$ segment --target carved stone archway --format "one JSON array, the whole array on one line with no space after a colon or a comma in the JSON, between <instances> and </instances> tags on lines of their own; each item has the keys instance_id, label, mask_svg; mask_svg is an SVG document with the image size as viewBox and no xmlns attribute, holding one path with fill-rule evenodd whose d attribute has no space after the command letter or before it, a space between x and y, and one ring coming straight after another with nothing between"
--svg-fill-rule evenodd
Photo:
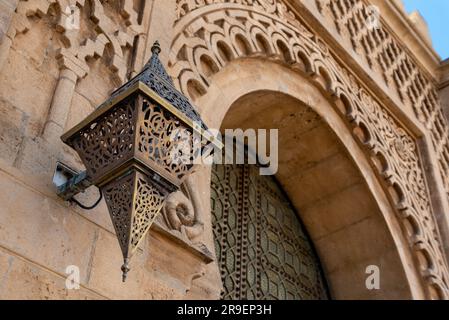
<instances>
[{"instance_id":1,"label":"carved stone archway","mask_svg":"<svg viewBox=\"0 0 449 320\"><path fill-rule=\"evenodd\" d=\"M199 102L205 108L204 113L214 128L280 128L279 155L279 171L276 177L299 213L317 249L325 271L333 298L360 298L364 299L379 298L422 298L426 295L419 272L414 266L413 253L397 219L396 211L359 143L351 136L351 130L319 90L300 76L277 64L257 59L232 62L218 74L208 92ZM365 290L365 268L371 264L380 265L384 272L384 291L372 292ZM238 71L241 78L229 84L227 79ZM316 148L319 142L323 148Z\"/></svg>"},{"instance_id":2,"label":"carved stone archway","mask_svg":"<svg viewBox=\"0 0 449 320\"><path fill-rule=\"evenodd\" d=\"M449 292L447 263L443 252L441 239L433 212L425 175L423 171L416 140L412 133L393 117L347 69L336 60L324 42L306 27L279 1L254 1L252 6L225 2L220 4L204 6L198 5L193 10L185 4L179 15L180 20L175 25L175 38L172 45L170 63L172 75L177 78L180 89L192 98L216 127L221 125L216 119L224 119L225 110L234 102L222 92L231 87L242 94L232 83L237 82L250 92L266 75L258 73L258 68L250 71L254 74L242 83L242 72L255 59L271 60L288 68L291 72L280 77L269 72L277 82L275 89L290 93L296 84L291 79L299 75L303 77L300 81L308 81L318 88L339 113L365 153L364 158L371 164L362 172L376 170L376 183L380 183L395 211L395 217L384 217L388 224L399 222L401 233L392 237L405 237L407 243L397 242L400 248L409 247L402 253L413 256L414 266L407 275L409 279L414 278L413 274L419 274L420 281L412 281L414 287L419 282L424 283L425 292L414 297L447 298ZM209 102L214 95L230 103L222 109ZM316 108L317 103L306 96L303 102ZM224 71L229 77L219 84L217 79ZM322 112L321 116L328 121L328 112ZM231 65L235 68L232 74L226 71ZM266 71L266 64L261 64L260 68ZM404 268L410 268L404 260Z\"/></svg>"}]
</instances>

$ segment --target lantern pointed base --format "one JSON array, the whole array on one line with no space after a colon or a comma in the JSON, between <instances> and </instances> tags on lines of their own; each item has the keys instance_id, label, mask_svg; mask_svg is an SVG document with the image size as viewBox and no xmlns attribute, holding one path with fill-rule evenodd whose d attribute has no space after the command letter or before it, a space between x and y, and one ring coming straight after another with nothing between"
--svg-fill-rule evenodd
<instances>
[{"instance_id":1,"label":"lantern pointed base","mask_svg":"<svg viewBox=\"0 0 449 320\"><path fill-rule=\"evenodd\" d=\"M170 194L170 190L165 189L148 175L135 168L131 168L118 179L114 179L107 183L101 188L119 241L124 260L124 263L121 269L123 273L122 278L125 283L129 270L129 262L160 212L168 195Z\"/></svg>"}]
</instances>

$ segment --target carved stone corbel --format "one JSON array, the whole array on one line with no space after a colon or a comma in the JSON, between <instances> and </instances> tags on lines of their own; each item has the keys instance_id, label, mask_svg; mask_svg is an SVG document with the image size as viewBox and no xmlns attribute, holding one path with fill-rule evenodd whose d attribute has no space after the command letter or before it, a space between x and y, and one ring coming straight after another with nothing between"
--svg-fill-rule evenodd
<instances>
[{"instance_id":1,"label":"carved stone corbel","mask_svg":"<svg viewBox=\"0 0 449 320\"><path fill-rule=\"evenodd\" d=\"M204 223L202 217L202 212L197 193L193 192L193 182L188 178L185 184L185 193L180 191L172 194L167 200L163 213L168 227L179 232L190 241L196 240L204 231Z\"/></svg>"},{"instance_id":2,"label":"carved stone corbel","mask_svg":"<svg viewBox=\"0 0 449 320\"><path fill-rule=\"evenodd\" d=\"M192 177L188 177L182 186L181 190L170 195L167 200L161 214L154 224L153 229L169 238L185 249L201 259L206 264L211 262L216 258L213 254L201 240L204 230L204 211L201 205L200 198L198 192L194 192L196 184Z\"/></svg>"}]
</instances>

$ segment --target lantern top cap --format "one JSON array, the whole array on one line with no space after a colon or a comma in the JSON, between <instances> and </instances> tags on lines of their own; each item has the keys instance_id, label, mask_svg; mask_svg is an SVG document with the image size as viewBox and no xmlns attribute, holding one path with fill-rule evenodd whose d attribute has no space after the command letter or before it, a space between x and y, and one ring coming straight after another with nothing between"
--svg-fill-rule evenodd
<instances>
[{"instance_id":1,"label":"lantern top cap","mask_svg":"<svg viewBox=\"0 0 449 320\"><path fill-rule=\"evenodd\" d=\"M199 114L191 103L188 98L176 89L173 80L167 72L164 66L160 60L159 56L162 51L159 41L155 41L151 49L152 52L152 56L139 74L130 80L121 87L112 93L110 100L120 95L134 85L139 82L144 84L162 98L185 115L193 122L200 125L203 129L207 130L207 127L202 120Z\"/></svg>"},{"instance_id":2,"label":"lantern top cap","mask_svg":"<svg viewBox=\"0 0 449 320\"><path fill-rule=\"evenodd\" d=\"M78 133L83 128L105 113L126 97L138 90L143 91L148 95L153 95L160 99L160 103L167 105L173 109L172 113L178 114L178 117L190 126L207 132L208 128L194 106L187 97L176 88L172 79L167 72L159 57L162 50L157 40L152 47L152 55L139 74L138 74L113 92L109 98L103 103L91 114L80 123L65 134L60 138L65 142Z\"/></svg>"},{"instance_id":3,"label":"lantern top cap","mask_svg":"<svg viewBox=\"0 0 449 320\"><path fill-rule=\"evenodd\" d=\"M165 69L165 68L159 58L159 54L162 52L161 47L159 41L155 41L151 49L152 55L148 62L147 63L144 67L142 71L138 76L138 77L143 74L149 69L162 79L167 82L174 88L174 84L172 79L168 74Z\"/></svg>"}]
</instances>

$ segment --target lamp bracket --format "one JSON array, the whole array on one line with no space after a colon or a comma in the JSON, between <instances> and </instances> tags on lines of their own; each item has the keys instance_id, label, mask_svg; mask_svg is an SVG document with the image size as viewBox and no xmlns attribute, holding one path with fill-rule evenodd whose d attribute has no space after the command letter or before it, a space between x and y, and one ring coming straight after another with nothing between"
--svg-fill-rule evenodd
<instances>
[{"instance_id":1,"label":"lamp bracket","mask_svg":"<svg viewBox=\"0 0 449 320\"><path fill-rule=\"evenodd\" d=\"M68 201L78 194L83 192L87 189L93 185L88 176L86 171L78 172L61 162L57 162L55 172L53 178L53 182L57 189L57 195L66 201Z\"/></svg>"}]
</instances>

